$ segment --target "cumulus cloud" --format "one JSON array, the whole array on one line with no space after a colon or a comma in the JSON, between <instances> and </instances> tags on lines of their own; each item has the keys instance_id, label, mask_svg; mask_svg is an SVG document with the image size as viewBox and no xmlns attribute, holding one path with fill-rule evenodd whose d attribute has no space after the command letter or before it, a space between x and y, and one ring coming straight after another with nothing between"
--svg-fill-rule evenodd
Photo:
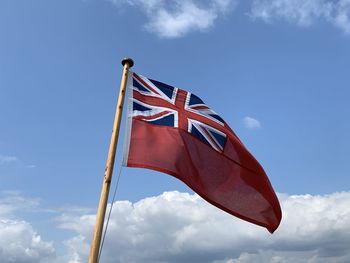
<instances>
[{"instance_id":1,"label":"cumulus cloud","mask_svg":"<svg viewBox=\"0 0 350 263\"><path fill-rule=\"evenodd\" d=\"M24 221L10 220L6 220L2 219L0 222L0 258L2 263L27 263L50 262L50 259L53 259L55 255L55 251L51 242L46 242L42 240L40 236L35 232L30 224Z\"/></svg>"},{"instance_id":2,"label":"cumulus cloud","mask_svg":"<svg viewBox=\"0 0 350 263\"><path fill-rule=\"evenodd\" d=\"M246 116L245 118L244 116L243 122L245 127L249 129L256 129L261 128L261 123L257 120L251 117Z\"/></svg>"},{"instance_id":3,"label":"cumulus cloud","mask_svg":"<svg viewBox=\"0 0 350 263\"><path fill-rule=\"evenodd\" d=\"M177 0L108 0L118 6L127 5L132 6L137 8L147 16L148 21L144 26L146 30L164 38L175 38L183 36L192 31L203 31L212 27L216 19L227 12L233 10L237 0L208 0L204 1L188 0L185 1Z\"/></svg>"},{"instance_id":4,"label":"cumulus cloud","mask_svg":"<svg viewBox=\"0 0 350 263\"><path fill-rule=\"evenodd\" d=\"M181 193L174 191L143 199L135 203L120 201L115 202L101 261L106 263L117 262L164 262L205 263L292 262L322 262L350 262L350 196L350 192L343 192L326 195L295 195L279 194L283 215L281 225L272 236L265 229L243 221L229 215L206 202L196 194ZM0 261L4 263L28 263L35 262L76 263L87 262L89 247L95 216L88 208L68 207L56 211L61 215L56 218L57 227L72 232L71 237L62 243L68 251L56 256L53 242L44 241L29 222L13 218L24 200L18 192L3 192L0 198L1 204L12 204L17 208L12 210L4 209L0 210ZM37 201L29 199L28 205L37 208Z\"/></svg>"},{"instance_id":5,"label":"cumulus cloud","mask_svg":"<svg viewBox=\"0 0 350 263\"><path fill-rule=\"evenodd\" d=\"M277 20L285 20L291 23L294 23L300 26L306 27L311 25L320 19L329 22L342 30L346 33L350 33L350 0L254 0L251 7L250 16L254 19L260 19L266 22L271 23Z\"/></svg>"},{"instance_id":6,"label":"cumulus cloud","mask_svg":"<svg viewBox=\"0 0 350 263\"><path fill-rule=\"evenodd\" d=\"M189 262L193 263L198 262L224 263L239 262L348 262L350 258L350 200L350 192L344 192L321 196L303 195L293 196L279 195L283 212L283 220L278 230L272 235L262 228L235 218L210 205L196 195L176 192L165 192L158 196L143 199L133 204L128 201L119 201L115 203L102 256L102 262ZM88 251L88 246L95 217L91 214L66 216L58 218L60 227L75 231L76 236L66 241L71 253L71 262L86 262Z\"/></svg>"},{"instance_id":7,"label":"cumulus cloud","mask_svg":"<svg viewBox=\"0 0 350 263\"><path fill-rule=\"evenodd\" d=\"M15 211L26 211L38 207L38 199L23 198L18 191L4 191L0 193L0 259L1 263L27 263L50 262L55 258L55 250L52 242L43 241L40 235L35 231L30 223L15 218Z\"/></svg>"}]
</instances>

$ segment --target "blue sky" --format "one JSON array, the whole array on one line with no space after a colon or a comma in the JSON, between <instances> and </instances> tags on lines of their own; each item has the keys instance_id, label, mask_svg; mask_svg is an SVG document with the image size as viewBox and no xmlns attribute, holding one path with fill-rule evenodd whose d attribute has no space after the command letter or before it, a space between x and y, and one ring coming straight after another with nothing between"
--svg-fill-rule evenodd
<instances>
[{"instance_id":1,"label":"blue sky","mask_svg":"<svg viewBox=\"0 0 350 263\"><path fill-rule=\"evenodd\" d=\"M97 205L110 136L122 68L119 61L128 55L135 60L134 72L189 90L199 96L226 120L265 169L275 189L287 204L297 200L319 213L328 209L317 209L321 201L340 208L327 218L340 216L346 221L339 232L350 231L350 209L331 202L339 198L349 202L349 184L350 129L348 100L350 96L350 1L346 0L281 0L263 1L209 0L205 1L81 0L1 0L0 7L0 108L1 113L0 146L0 218L3 222L0 233L10 224L27 230L20 235L41 236L40 253L14 257L19 262L84 262L87 250L77 241L81 236L88 243L91 225L87 224L86 229L78 229L74 223L92 217ZM198 200L186 186L172 177L147 170L123 168L117 199L143 204L150 200L169 200L162 193L169 190L175 200L190 199L206 213L215 213ZM133 246L120 262L155 262L151 259L167 262L220 262L236 259L240 262L254 262L254 256L259 255L268 262L274 257L295 260L298 250L278 248L272 244L265 253L260 251L264 248L256 244L256 253L251 253L242 246L241 250L232 254L222 250L223 259L212 255L220 255L220 249L213 247L207 261L199 257L202 247L180 255L172 251L171 257L164 251L142 257L133 256ZM337 257L334 262L345 262L350 256L350 250L346 250L347 258L333 251ZM114 255L107 245L105 263ZM36 249L33 244L22 243L22 248ZM249 232L260 231L243 222ZM121 153L119 149L115 171L119 168ZM5 250L3 258L13 256L11 250ZM285 220L292 225L298 224L289 217ZM8 240L19 238L7 233ZM116 230L115 235L129 235ZM315 257L311 249L306 256ZM120 150L123 142L123 133L120 138ZM334 232L325 232L325 239ZM294 232L296 238L304 235Z\"/></svg>"}]
</instances>

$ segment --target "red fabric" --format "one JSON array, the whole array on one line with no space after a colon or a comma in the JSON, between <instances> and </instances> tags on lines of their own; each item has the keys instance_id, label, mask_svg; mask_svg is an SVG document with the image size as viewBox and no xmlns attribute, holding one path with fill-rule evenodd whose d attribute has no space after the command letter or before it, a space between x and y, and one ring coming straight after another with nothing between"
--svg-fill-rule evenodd
<instances>
[{"instance_id":1,"label":"red fabric","mask_svg":"<svg viewBox=\"0 0 350 263\"><path fill-rule=\"evenodd\" d=\"M193 136L183 129L154 125L142 120L132 119L132 126L127 166L152 169L169 174L181 180L210 203L231 214L249 222L265 227L272 233L277 229L281 219L281 210L278 200L270 183L262 167L246 149L233 132L229 134L223 153L219 153Z\"/></svg>"}]
</instances>

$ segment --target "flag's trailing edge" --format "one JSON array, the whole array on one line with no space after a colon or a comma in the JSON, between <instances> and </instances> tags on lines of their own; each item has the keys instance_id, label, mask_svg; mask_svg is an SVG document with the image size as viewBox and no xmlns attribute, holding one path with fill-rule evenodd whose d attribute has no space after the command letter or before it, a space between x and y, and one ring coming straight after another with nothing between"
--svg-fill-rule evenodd
<instances>
[{"instance_id":1,"label":"flag's trailing edge","mask_svg":"<svg viewBox=\"0 0 350 263\"><path fill-rule=\"evenodd\" d=\"M125 144L123 162L125 166L151 169L169 174L181 180L202 197L210 203L227 212L246 221L265 227L272 233L276 230L279 225L282 216L279 202L266 174L261 166L245 147L235 134L220 116L212 110L197 96L184 90L130 72L128 77L127 92L128 99L126 143Z\"/></svg>"}]
</instances>

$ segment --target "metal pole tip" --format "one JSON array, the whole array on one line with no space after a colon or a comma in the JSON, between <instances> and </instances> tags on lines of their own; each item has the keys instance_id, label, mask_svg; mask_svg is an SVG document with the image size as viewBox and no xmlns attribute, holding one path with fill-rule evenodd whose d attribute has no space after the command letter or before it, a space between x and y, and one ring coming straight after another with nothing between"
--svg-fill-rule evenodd
<instances>
[{"instance_id":1,"label":"metal pole tip","mask_svg":"<svg viewBox=\"0 0 350 263\"><path fill-rule=\"evenodd\" d=\"M134 61L130 58L124 58L121 62L121 63L123 66L128 63L130 68L134 65Z\"/></svg>"}]
</instances>

